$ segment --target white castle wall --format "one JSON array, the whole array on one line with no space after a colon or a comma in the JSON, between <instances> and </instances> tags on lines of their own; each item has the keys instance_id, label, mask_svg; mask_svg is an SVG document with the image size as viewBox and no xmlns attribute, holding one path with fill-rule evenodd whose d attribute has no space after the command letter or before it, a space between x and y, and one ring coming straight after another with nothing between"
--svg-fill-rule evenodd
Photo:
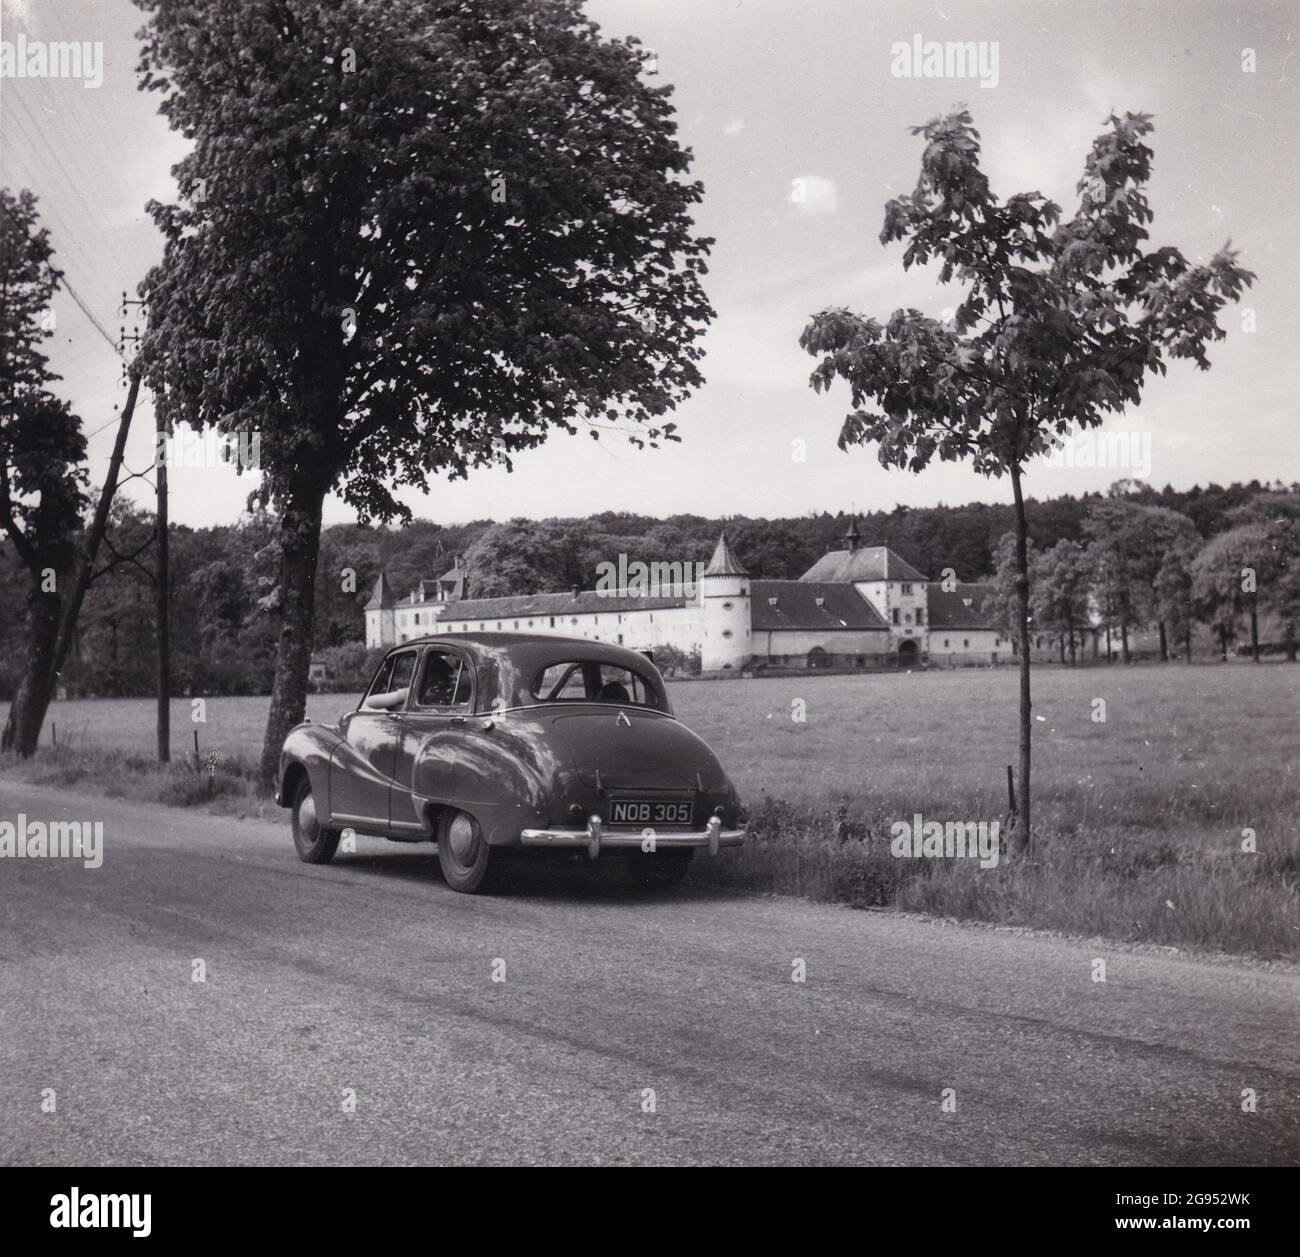
<instances>
[{"instance_id":1,"label":"white castle wall","mask_svg":"<svg viewBox=\"0 0 1300 1257\"><path fill-rule=\"evenodd\" d=\"M398 642L429 634L488 631L526 632L619 644L635 650L655 649L671 646L688 654L701 649L703 638L702 609L694 603L681 608L584 612L561 615L507 616L500 618L466 620L455 618L455 603L447 604L445 617L431 622L398 626Z\"/></svg>"}]
</instances>

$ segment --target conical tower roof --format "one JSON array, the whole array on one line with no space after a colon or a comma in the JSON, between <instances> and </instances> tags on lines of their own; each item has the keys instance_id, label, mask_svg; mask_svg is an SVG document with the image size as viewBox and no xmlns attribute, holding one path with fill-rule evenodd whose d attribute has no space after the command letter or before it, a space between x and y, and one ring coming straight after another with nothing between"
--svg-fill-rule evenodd
<instances>
[{"instance_id":1,"label":"conical tower roof","mask_svg":"<svg viewBox=\"0 0 1300 1257\"><path fill-rule=\"evenodd\" d=\"M748 576L747 571L736 557L727 540L724 528L721 533L711 560L703 575L707 577L714 576Z\"/></svg>"},{"instance_id":2,"label":"conical tower roof","mask_svg":"<svg viewBox=\"0 0 1300 1257\"><path fill-rule=\"evenodd\" d=\"M366 610L394 606L396 601L386 580L386 576L382 570L376 581L370 600L366 605Z\"/></svg>"}]
</instances>

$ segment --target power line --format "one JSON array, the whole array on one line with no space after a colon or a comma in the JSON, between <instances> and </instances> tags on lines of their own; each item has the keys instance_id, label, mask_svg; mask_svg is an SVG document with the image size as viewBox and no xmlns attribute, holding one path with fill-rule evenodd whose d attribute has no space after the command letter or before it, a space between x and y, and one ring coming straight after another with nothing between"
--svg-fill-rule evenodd
<instances>
[{"instance_id":1,"label":"power line","mask_svg":"<svg viewBox=\"0 0 1300 1257\"><path fill-rule=\"evenodd\" d=\"M126 359L118 345L78 294L65 273L61 282L77 305L118 356Z\"/></svg>"}]
</instances>

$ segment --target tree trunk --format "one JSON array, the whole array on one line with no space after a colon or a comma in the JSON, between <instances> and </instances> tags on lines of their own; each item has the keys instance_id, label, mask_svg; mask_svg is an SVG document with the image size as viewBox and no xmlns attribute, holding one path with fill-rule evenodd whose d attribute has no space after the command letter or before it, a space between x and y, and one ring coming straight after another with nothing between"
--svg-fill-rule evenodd
<instances>
[{"instance_id":1,"label":"tree trunk","mask_svg":"<svg viewBox=\"0 0 1300 1257\"><path fill-rule=\"evenodd\" d=\"M1192 657L1192 630L1190 616L1185 629L1185 643L1186 661L1190 664Z\"/></svg>"},{"instance_id":2,"label":"tree trunk","mask_svg":"<svg viewBox=\"0 0 1300 1257\"><path fill-rule=\"evenodd\" d=\"M1158 623L1159 632L1160 654L1161 663L1166 663L1169 661L1168 646L1165 623L1162 618Z\"/></svg>"},{"instance_id":3,"label":"tree trunk","mask_svg":"<svg viewBox=\"0 0 1300 1257\"><path fill-rule=\"evenodd\" d=\"M1065 639L1064 635L1058 635L1058 641L1059 661L1063 666L1066 658L1066 653Z\"/></svg>"},{"instance_id":4,"label":"tree trunk","mask_svg":"<svg viewBox=\"0 0 1300 1257\"><path fill-rule=\"evenodd\" d=\"M1219 631L1222 661L1226 662L1228 657L1228 640L1226 627L1221 625Z\"/></svg>"},{"instance_id":5,"label":"tree trunk","mask_svg":"<svg viewBox=\"0 0 1300 1257\"><path fill-rule=\"evenodd\" d=\"M33 572L30 623L30 641L27 666L14 698L0 741L0 750L12 750L21 757L28 758L35 753L52 694L45 682L53 656L61 609L61 598L57 592L43 592L41 588L42 579L39 567Z\"/></svg>"},{"instance_id":6,"label":"tree trunk","mask_svg":"<svg viewBox=\"0 0 1300 1257\"><path fill-rule=\"evenodd\" d=\"M1016 588L1018 615L1017 631L1020 644L1019 705L1019 772L1017 817L1013 841L1018 852L1028 853L1031 843L1031 710L1028 558L1027 553L1027 527L1019 464L1012 462L1011 475L1015 504L1016 568Z\"/></svg>"},{"instance_id":7,"label":"tree trunk","mask_svg":"<svg viewBox=\"0 0 1300 1257\"><path fill-rule=\"evenodd\" d=\"M1069 660L1072 667L1077 666L1076 641L1075 628L1071 620L1068 627L1069 649Z\"/></svg>"},{"instance_id":8,"label":"tree trunk","mask_svg":"<svg viewBox=\"0 0 1300 1257\"><path fill-rule=\"evenodd\" d=\"M269 791L274 787L282 746L289 731L304 718L313 631L316 569L319 553L323 503L328 485L318 478L309 481L304 477L293 486L281 523L280 602L281 625L277 648L276 667L259 773L262 786Z\"/></svg>"},{"instance_id":9,"label":"tree trunk","mask_svg":"<svg viewBox=\"0 0 1300 1257\"><path fill-rule=\"evenodd\" d=\"M1284 642L1287 662L1297 662L1297 643L1296 626L1294 621L1287 621L1284 627Z\"/></svg>"},{"instance_id":10,"label":"tree trunk","mask_svg":"<svg viewBox=\"0 0 1300 1257\"><path fill-rule=\"evenodd\" d=\"M1260 663L1260 654L1257 609L1256 602L1252 599L1250 614L1253 662Z\"/></svg>"},{"instance_id":11,"label":"tree trunk","mask_svg":"<svg viewBox=\"0 0 1300 1257\"><path fill-rule=\"evenodd\" d=\"M1123 663L1126 665L1131 662L1129 641L1128 634L1128 622L1126 618L1121 620L1121 635L1122 657Z\"/></svg>"}]
</instances>

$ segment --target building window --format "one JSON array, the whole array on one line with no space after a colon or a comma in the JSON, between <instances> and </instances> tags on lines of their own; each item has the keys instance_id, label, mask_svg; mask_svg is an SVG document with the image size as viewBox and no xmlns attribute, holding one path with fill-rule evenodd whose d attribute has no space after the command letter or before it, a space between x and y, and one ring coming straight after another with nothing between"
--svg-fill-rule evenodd
<instances>
[{"instance_id":1,"label":"building window","mask_svg":"<svg viewBox=\"0 0 1300 1257\"><path fill-rule=\"evenodd\" d=\"M519 627L519 621L514 621L513 623L513 627L516 631Z\"/></svg>"},{"instance_id":2,"label":"building window","mask_svg":"<svg viewBox=\"0 0 1300 1257\"><path fill-rule=\"evenodd\" d=\"M913 592L913 587L911 583L905 582L901 584L901 593L904 595L911 595Z\"/></svg>"},{"instance_id":3,"label":"building window","mask_svg":"<svg viewBox=\"0 0 1300 1257\"><path fill-rule=\"evenodd\" d=\"M950 639L944 639L944 645L945 649L950 647Z\"/></svg>"},{"instance_id":4,"label":"building window","mask_svg":"<svg viewBox=\"0 0 1300 1257\"><path fill-rule=\"evenodd\" d=\"M916 623L919 625L923 625L925 621L924 617L925 613L923 608L917 608L916 613Z\"/></svg>"},{"instance_id":5,"label":"building window","mask_svg":"<svg viewBox=\"0 0 1300 1257\"><path fill-rule=\"evenodd\" d=\"M908 611L904 616L905 623L910 624L912 623L912 614Z\"/></svg>"},{"instance_id":6,"label":"building window","mask_svg":"<svg viewBox=\"0 0 1300 1257\"><path fill-rule=\"evenodd\" d=\"M733 635L731 630L724 630L722 633L722 637L729 640Z\"/></svg>"},{"instance_id":7,"label":"building window","mask_svg":"<svg viewBox=\"0 0 1300 1257\"><path fill-rule=\"evenodd\" d=\"M892 608L892 622L894 625L898 625L900 621L900 613L898 608Z\"/></svg>"},{"instance_id":8,"label":"building window","mask_svg":"<svg viewBox=\"0 0 1300 1257\"><path fill-rule=\"evenodd\" d=\"M969 639L963 639L963 648L969 648L970 644Z\"/></svg>"},{"instance_id":9,"label":"building window","mask_svg":"<svg viewBox=\"0 0 1300 1257\"><path fill-rule=\"evenodd\" d=\"M729 601L722 604L722 610L729 611L733 609L733 603Z\"/></svg>"},{"instance_id":10,"label":"building window","mask_svg":"<svg viewBox=\"0 0 1300 1257\"><path fill-rule=\"evenodd\" d=\"M553 617L549 617L549 627L555 627L555 617L551 616Z\"/></svg>"}]
</instances>

